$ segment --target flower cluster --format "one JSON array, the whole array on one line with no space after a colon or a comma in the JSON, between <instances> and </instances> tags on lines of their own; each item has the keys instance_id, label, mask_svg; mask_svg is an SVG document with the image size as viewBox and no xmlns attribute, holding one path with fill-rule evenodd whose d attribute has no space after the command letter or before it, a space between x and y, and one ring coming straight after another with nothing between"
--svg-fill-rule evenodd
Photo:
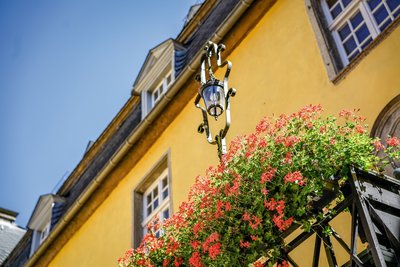
<instances>
[{"instance_id":1,"label":"flower cluster","mask_svg":"<svg viewBox=\"0 0 400 267\"><path fill-rule=\"evenodd\" d=\"M284 245L283 233L294 224L302 225L305 230L313 211L309 200L323 193L325 182L332 177L346 177L347 167L351 165L368 170L374 169L381 162L375 155L375 151L384 149L389 152L392 159L400 159L400 139L391 136L385 144L368 136L363 117L357 115L357 111L343 111L339 113L339 120L332 116L321 117L322 108L318 105L310 105L293 114L276 117L266 117L257 125L254 133L238 137L231 142L229 150L222 158L219 166L209 168L204 176L198 176L190 191L188 199L172 217L162 223L156 222L152 224L141 245L135 250L129 250L119 261L120 266L251 266L289 266L281 252ZM158 238L153 234L160 229L163 234Z\"/></svg>"}]
</instances>

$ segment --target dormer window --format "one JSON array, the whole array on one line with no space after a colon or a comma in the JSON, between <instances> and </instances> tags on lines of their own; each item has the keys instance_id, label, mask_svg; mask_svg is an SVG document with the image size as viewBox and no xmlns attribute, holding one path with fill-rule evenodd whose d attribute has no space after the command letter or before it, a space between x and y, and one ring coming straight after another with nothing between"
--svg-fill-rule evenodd
<instances>
[{"instance_id":1,"label":"dormer window","mask_svg":"<svg viewBox=\"0 0 400 267\"><path fill-rule=\"evenodd\" d=\"M157 102L168 89L168 88L172 82L172 73L168 74L166 78L163 79L161 83L159 83L152 93L152 101L153 105Z\"/></svg>"},{"instance_id":2,"label":"dormer window","mask_svg":"<svg viewBox=\"0 0 400 267\"><path fill-rule=\"evenodd\" d=\"M46 225L40 234L40 243L41 243L46 239L49 234L50 230L50 222L46 224Z\"/></svg>"},{"instance_id":3,"label":"dormer window","mask_svg":"<svg viewBox=\"0 0 400 267\"><path fill-rule=\"evenodd\" d=\"M171 39L170 39L160 44L151 50L148 55L134 84L132 92L141 96L142 110L142 118L143 120L162 99L163 95L165 95L171 87L175 79L182 69L183 68L186 56L186 51L182 45Z\"/></svg>"},{"instance_id":4,"label":"dormer window","mask_svg":"<svg viewBox=\"0 0 400 267\"><path fill-rule=\"evenodd\" d=\"M42 195L39 199L28 223L28 227L33 231L31 249L30 254L31 256L48 237L52 229L52 226L59 220L60 212L63 208L64 199L56 195L48 194L46 195Z\"/></svg>"},{"instance_id":5,"label":"dormer window","mask_svg":"<svg viewBox=\"0 0 400 267\"><path fill-rule=\"evenodd\" d=\"M168 87L172 81L171 74L169 74L166 79L166 83Z\"/></svg>"}]
</instances>

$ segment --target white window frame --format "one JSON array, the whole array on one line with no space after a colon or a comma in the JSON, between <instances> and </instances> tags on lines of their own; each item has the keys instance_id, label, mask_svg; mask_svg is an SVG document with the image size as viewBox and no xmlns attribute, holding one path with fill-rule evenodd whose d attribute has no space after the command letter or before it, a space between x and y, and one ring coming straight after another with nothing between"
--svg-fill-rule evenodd
<instances>
[{"instance_id":1,"label":"white window frame","mask_svg":"<svg viewBox=\"0 0 400 267\"><path fill-rule=\"evenodd\" d=\"M135 248L139 246L147 232L147 228L148 224L155 216L159 216L159 219L164 220L163 212L167 209L169 210L168 217L173 214L172 180L170 164L170 151L168 150L149 170L138 182L138 183L133 190L132 195L133 199L132 228L132 246ZM150 214L147 214L147 194L156 187L159 188L158 191L161 197L163 187L167 190L168 195L164 198L160 198L159 204L156 209L152 210ZM167 178L167 187L162 186L162 178ZM161 233L162 232L155 233L156 235Z\"/></svg>"},{"instance_id":2,"label":"white window frame","mask_svg":"<svg viewBox=\"0 0 400 267\"><path fill-rule=\"evenodd\" d=\"M153 108L154 106L157 102L158 102L168 89L172 82L173 81L172 72L171 72L162 79L162 80L155 88L151 93L152 103ZM169 78L169 83L168 81Z\"/></svg>"},{"instance_id":3,"label":"white window frame","mask_svg":"<svg viewBox=\"0 0 400 267\"><path fill-rule=\"evenodd\" d=\"M50 232L50 225L51 225L50 221L49 221L42 224L43 226L36 230L33 230L32 241L30 253L30 255L34 255L33 254L38 248L46 239L48 236Z\"/></svg>"},{"instance_id":4,"label":"white window frame","mask_svg":"<svg viewBox=\"0 0 400 267\"><path fill-rule=\"evenodd\" d=\"M353 0L348 6L343 8L342 12L334 19L332 17L326 0L321 0L320 2L322 10L327 21L328 30L330 31L338 49L339 54L341 59L344 66L347 66L350 62L343 45L338 32L341 27L346 23L359 11L360 11L363 17L365 23L369 31L372 38L372 41L378 37L382 32L377 24L373 15L373 11L370 10L369 6L365 0ZM390 11L386 3L386 0L381 0L381 2L378 6L384 5L393 23L394 18L393 14L398 11L400 7L393 11ZM358 54L360 53L365 49L361 48L362 44L359 44L357 38L354 38L357 45ZM350 34L354 34L355 31L351 31ZM368 40L368 36L364 41ZM338 0L339 2L342 0Z\"/></svg>"},{"instance_id":5,"label":"white window frame","mask_svg":"<svg viewBox=\"0 0 400 267\"><path fill-rule=\"evenodd\" d=\"M147 226L157 215L160 221L169 218L171 214L170 199L170 188L168 176L168 169L165 169L153 183L146 190L143 195L143 220L142 222L143 234L147 234ZM153 197L154 190L157 188L158 193L157 198ZM155 208L153 207L154 199L158 200L158 204ZM151 195L151 203L148 202L148 195ZM168 181L167 182L166 186L162 185L164 180ZM168 216L166 217L164 213L168 209ZM148 208L151 207L151 211L152 212L148 213ZM167 192L167 196L164 196L164 192Z\"/></svg>"},{"instance_id":6,"label":"white window frame","mask_svg":"<svg viewBox=\"0 0 400 267\"><path fill-rule=\"evenodd\" d=\"M65 198L56 195L48 194L40 197L29 222L28 223L27 227L33 231L32 235L31 244L30 254L31 256L48 237L51 231L51 224L53 213L53 208L55 205L55 203L63 203Z\"/></svg>"},{"instance_id":7,"label":"white window frame","mask_svg":"<svg viewBox=\"0 0 400 267\"><path fill-rule=\"evenodd\" d=\"M46 224L44 228L40 233L39 240L39 244L40 244L48 237L50 230L50 222Z\"/></svg>"},{"instance_id":8,"label":"white window frame","mask_svg":"<svg viewBox=\"0 0 400 267\"><path fill-rule=\"evenodd\" d=\"M142 103L142 115L142 119L144 119L161 99L162 97L168 90L173 83L175 79L173 70L168 72L168 74L161 79L157 79L158 82L154 82L149 88L148 90L143 90L141 91Z\"/></svg>"}]
</instances>

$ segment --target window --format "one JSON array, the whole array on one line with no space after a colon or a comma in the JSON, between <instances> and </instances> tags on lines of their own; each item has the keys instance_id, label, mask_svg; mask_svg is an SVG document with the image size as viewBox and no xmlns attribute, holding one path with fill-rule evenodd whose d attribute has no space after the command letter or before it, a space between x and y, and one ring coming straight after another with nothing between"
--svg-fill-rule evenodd
<instances>
[{"instance_id":1,"label":"window","mask_svg":"<svg viewBox=\"0 0 400 267\"><path fill-rule=\"evenodd\" d=\"M400 12L400 0L321 0L321 7L327 23L327 30L331 33L339 54L343 66L347 65L377 37L382 32L386 29L395 18L399 16Z\"/></svg>"},{"instance_id":2,"label":"window","mask_svg":"<svg viewBox=\"0 0 400 267\"><path fill-rule=\"evenodd\" d=\"M169 74L165 76L162 76L161 82L159 78L158 80L150 85L147 89L142 91L141 93L142 99L142 119L144 119L147 115L161 99L173 82L174 79L173 72L169 72Z\"/></svg>"},{"instance_id":3,"label":"window","mask_svg":"<svg viewBox=\"0 0 400 267\"><path fill-rule=\"evenodd\" d=\"M171 74L169 74L166 79L167 88L171 83L172 81L172 77Z\"/></svg>"},{"instance_id":4,"label":"window","mask_svg":"<svg viewBox=\"0 0 400 267\"><path fill-rule=\"evenodd\" d=\"M48 222L46 221L44 225L37 229L33 229L32 242L31 248L30 255L32 255L44 241L48 236L50 232L50 222Z\"/></svg>"},{"instance_id":5,"label":"window","mask_svg":"<svg viewBox=\"0 0 400 267\"><path fill-rule=\"evenodd\" d=\"M169 192L168 172L166 168L152 185L148 188L144 194L143 207L143 219L142 224L143 234L147 234L147 224L151 221L158 216L161 221L166 219L170 217ZM156 236L159 236L160 232L156 232Z\"/></svg>"},{"instance_id":6,"label":"window","mask_svg":"<svg viewBox=\"0 0 400 267\"><path fill-rule=\"evenodd\" d=\"M161 221L170 217L172 213L171 181L170 171L167 152L151 169L140 181L133 191L133 246L135 247L139 246L144 236L147 232L147 225L154 219L158 217ZM161 232L154 233L158 236L162 233Z\"/></svg>"},{"instance_id":7,"label":"window","mask_svg":"<svg viewBox=\"0 0 400 267\"><path fill-rule=\"evenodd\" d=\"M42 243L46 238L49 234L50 230L50 223L48 223L45 227L40 233L40 239L39 243Z\"/></svg>"},{"instance_id":8,"label":"window","mask_svg":"<svg viewBox=\"0 0 400 267\"><path fill-rule=\"evenodd\" d=\"M152 103L153 107L154 105L161 97L168 88L170 85L172 81L172 77L171 74L168 74L162 81L153 91L152 94Z\"/></svg>"},{"instance_id":9,"label":"window","mask_svg":"<svg viewBox=\"0 0 400 267\"><path fill-rule=\"evenodd\" d=\"M173 83L175 79L186 65L186 48L181 44L175 40L171 39L168 39L150 50L142 67L133 85L132 94L140 96L141 100L141 119L143 120L162 99Z\"/></svg>"},{"instance_id":10,"label":"window","mask_svg":"<svg viewBox=\"0 0 400 267\"><path fill-rule=\"evenodd\" d=\"M59 211L63 210L65 199L57 195L49 194L41 195L37 203L29 221L27 227L32 230L32 237L31 242L30 255L32 255L39 247L46 240L50 234L53 225L57 222L60 217L62 213Z\"/></svg>"},{"instance_id":11,"label":"window","mask_svg":"<svg viewBox=\"0 0 400 267\"><path fill-rule=\"evenodd\" d=\"M400 95L398 95L388 103L383 109L380 113L375 122L371 130L371 136L378 137L385 142L388 136L395 136L400 137ZM394 177L394 169L400 167L400 161L394 161L389 159L391 164L387 165L384 170L384 174ZM382 158L386 156L381 150L377 152L378 156Z\"/></svg>"}]
</instances>

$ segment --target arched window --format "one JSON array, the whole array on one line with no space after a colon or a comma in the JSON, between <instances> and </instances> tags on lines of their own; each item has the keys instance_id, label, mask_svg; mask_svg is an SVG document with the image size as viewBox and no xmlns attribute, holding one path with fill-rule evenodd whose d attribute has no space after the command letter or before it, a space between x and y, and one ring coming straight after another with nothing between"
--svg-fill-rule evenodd
<instances>
[{"instance_id":1,"label":"arched window","mask_svg":"<svg viewBox=\"0 0 400 267\"><path fill-rule=\"evenodd\" d=\"M400 137L400 95L396 97L386 105L377 118L372 128L371 132L371 136L375 137L379 137L383 140L387 139L388 136L395 136ZM393 176L393 172L394 168L400 168L400 162L392 162L392 165L387 167L384 173L390 176ZM381 151L378 155L382 154Z\"/></svg>"}]
</instances>

